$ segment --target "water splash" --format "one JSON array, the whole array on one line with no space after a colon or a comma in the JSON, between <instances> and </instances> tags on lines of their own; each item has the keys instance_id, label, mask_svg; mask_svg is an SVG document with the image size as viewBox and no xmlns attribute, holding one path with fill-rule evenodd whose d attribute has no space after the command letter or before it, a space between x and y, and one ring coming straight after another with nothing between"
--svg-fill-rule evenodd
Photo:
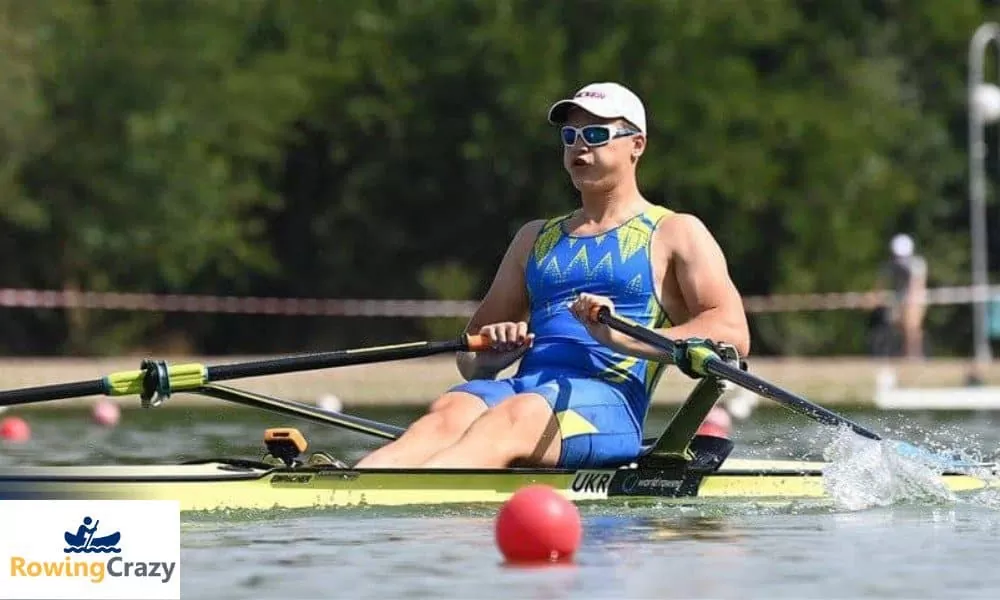
<instances>
[{"instance_id":1,"label":"water splash","mask_svg":"<svg viewBox=\"0 0 1000 600\"><path fill-rule=\"evenodd\" d=\"M831 463L824 470L824 488L839 509L857 510L903 503L954 503L956 498L939 477L941 473L935 465L916 456L906 456L896 452L892 440L875 441L855 435L845 428L837 432L830 444L824 449L824 459Z\"/></svg>"}]
</instances>

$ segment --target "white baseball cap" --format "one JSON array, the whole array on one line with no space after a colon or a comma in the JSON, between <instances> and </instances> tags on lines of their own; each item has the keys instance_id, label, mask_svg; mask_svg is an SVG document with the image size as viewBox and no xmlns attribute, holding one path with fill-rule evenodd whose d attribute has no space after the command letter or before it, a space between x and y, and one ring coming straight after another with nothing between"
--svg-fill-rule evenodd
<instances>
[{"instance_id":1,"label":"white baseball cap","mask_svg":"<svg viewBox=\"0 0 1000 600\"><path fill-rule=\"evenodd\" d=\"M625 119L637 127L642 133L646 135L646 117L643 103L637 95L627 88L617 83L609 82L590 83L576 92L572 98L564 99L553 104L548 113L548 119L550 123L560 125L566 122L570 108L576 106L596 116L603 118L621 118Z\"/></svg>"},{"instance_id":2,"label":"white baseball cap","mask_svg":"<svg viewBox=\"0 0 1000 600\"><path fill-rule=\"evenodd\" d=\"M907 234L897 234L892 239L890 244L891 250L894 256L902 258L911 256L914 252L915 246L914 240Z\"/></svg>"}]
</instances>

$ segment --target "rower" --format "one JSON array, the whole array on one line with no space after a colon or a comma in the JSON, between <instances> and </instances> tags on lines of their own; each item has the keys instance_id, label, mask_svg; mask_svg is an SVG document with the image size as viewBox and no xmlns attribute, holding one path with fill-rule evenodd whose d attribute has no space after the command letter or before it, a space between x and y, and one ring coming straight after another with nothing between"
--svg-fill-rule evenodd
<instances>
[{"instance_id":1,"label":"rower","mask_svg":"<svg viewBox=\"0 0 1000 600\"><path fill-rule=\"evenodd\" d=\"M487 337L491 347L457 355L457 367L465 381L442 393L400 438L359 460L357 468L504 468L513 464L565 468L599 468L632 460L641 451L643 418L666 364L696 378L685 351L668 354L595 321L592 313L600 308L689 345L709 340L730 342L743 354L749 353L749 330L743 303L730 274L722 248L701 219L648 201L640 190L636 170L646 147L648 130L644 104L634 92L615 82L594 82L550 106L548 121L557 127L563 147L561 164L579 193L579 206L573 211L524 222L510 242L485 295L466 326L465 333ZM517 361L517 371L503 378L499 374Z\"/></svg>"}]
</instances>

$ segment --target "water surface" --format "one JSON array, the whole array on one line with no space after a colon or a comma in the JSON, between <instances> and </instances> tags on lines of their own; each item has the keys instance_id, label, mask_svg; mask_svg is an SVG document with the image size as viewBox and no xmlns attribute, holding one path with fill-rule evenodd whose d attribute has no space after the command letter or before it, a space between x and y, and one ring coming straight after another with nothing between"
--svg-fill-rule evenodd
<instances>
[{"instance_id":1,"label":"water surface","mask_svg":"<svg viewBox=\"0 0 1000 600\"><path fill-rule=\"evenodd\" d=\"M1000 524L1000 495L988 491L965 499L898 493L887 506L848 507L829 503L746 504L681 507L666 504L631 507L582 506L585 539L574 566L528 569L505 566L492 542L494 507L475 506L425 509L345 509L185 515L182 528L182 594L185 599L309 598L1000 598L1000 569L996 569ZM91 424L83 412L25 412L35 432L31 443L0 446L0 464L149 463L220 455L258 457L264 427L297 425L315 448L327 448L353 461L380 442L268 414L224 408L127 411L120 426L110 431ZM992 459L1000 448L1000 415L989 413L897 413L853 412L848 416L888 436ZM819 459L836 435L782 410L762 410L736 426L737 455ZM360 414L403 425L416 415L410 409L385 409ZM663 426L671 410L662 408L651 414L649 434ZM877 466L881 483L900 479L891 466ZM878 488L860 479L852 493Z\"/></svg>"}]
</instances>

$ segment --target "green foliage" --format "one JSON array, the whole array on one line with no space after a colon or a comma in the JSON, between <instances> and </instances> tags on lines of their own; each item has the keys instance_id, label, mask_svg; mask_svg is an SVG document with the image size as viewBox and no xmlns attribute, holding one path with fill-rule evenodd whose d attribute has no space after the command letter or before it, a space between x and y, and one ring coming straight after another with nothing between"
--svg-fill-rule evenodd
<instances>
[{"instance_id":1,"label":"green foliage","mask_svg":"<svg viewBox=\"0 0 1000 600\"><path fill-rule=\"evenodd\" d=\"M427 293L430 298L444 300L466 300L474 297L478 283L474 274L467 268L453 261L441 264L429 265L420 270L419 279L422 287ZM458 336L465 328L468 319L460 318L446 318L429 318L425 320L425 327L427 339L448 339Z\"/></svg>"},{"instance_id":2,"label":"green foliage","mask_svg":"<svg viewBox=\"0 0 1000 600\"><path fill-rule=\"evenodd\" d=\"M44 224L46 215L39 205L25 195L18 181L20 170L29 159L43 147L46 138L43 131L44 115L36 69L39 53L39 41L31 33L30 25L33 16L29 6L8 3L0 5L0 220L29 231Z\"/></svg>"},{"instance_id":3,"label":"green foliage","mask_svg":"<svg viewBox=\"0 0 1000 600\"><path fill-rule=\"evenodd\" d=\"M544 120L549 103L593 80L617 80L635 89L646 100L652 139L639 171L648 198L703 218L721 241L739 288L746 294L867 290L893 232L911 231L930 260L932 284L966 284L969 263L965 190L965 66L968 37L981 22L1000 17L987 3L922 0L835 4L803 0L761 0L753 3L629 0L415 0L183 2L0 1L0 251L17 258L0 266L0 286L326 297L475 298L482 294L513 234L527 220L570 211L577 200L560 163L559 137ZM233 319L203 319L189 330L196 345L217 350L270 350L321 343L352 343L378 337L455 334L456 322L282 322L250 328ZM59 347L79 352L119 352L173 327L168 319L93 313L32 316L36 334L2 313L13 332L5 347L20 352ZM863 351L865 313L845 312L755 316L755 352L836 353ZM960 307L930 311L935 352L967 352L968 309Z\"/></svg>"}]
</instances>

